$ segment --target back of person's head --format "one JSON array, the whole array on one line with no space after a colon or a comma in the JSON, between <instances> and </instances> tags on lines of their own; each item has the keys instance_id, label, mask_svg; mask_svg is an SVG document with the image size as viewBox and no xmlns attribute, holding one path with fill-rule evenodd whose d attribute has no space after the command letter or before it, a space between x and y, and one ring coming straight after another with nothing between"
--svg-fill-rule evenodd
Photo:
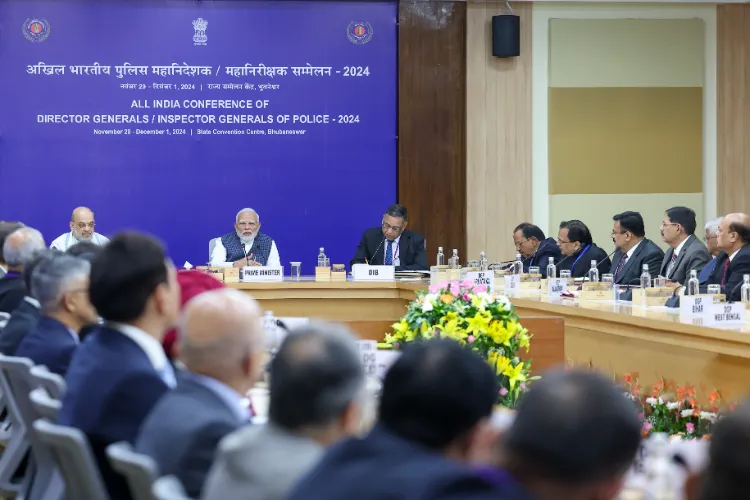
<instances>
[{"instance_id":1,"label":"back of person's head","mask_svg":"<svg viewBox=\"0 0 750 500\"><path fill-rule=\"evenodd\" d=\"M386 428L407 441L438 451L443 452L454 445L469 446L474 433L480 424L491 415L499 390L495 374L488 364L477 355L449 339L436 339L425 342L408 345L386 374L383 385L380 408L380 422Z\"/></svg>"},{"instance_id":2,"label":"back of person's head","mask_svg":"<svg viewBox=\"0 0 750 500\"><path fill-rule=\"evenodd\" d=\"M708 466L699 480L699 500L743 500L747 498L750 487L750 455L748 451L750 447L750 401L745 401L732 413L722 418L717 422L712 434L709 449L709 461Z\"/></svg>"},{"instance_id":3,"label":"back of person's head","mask_svg":"<svg viewBox=\"0 0 750 500\"><path fill-rule=\"evenodd\" d=\"M621 230L631 232L636 237L641 238L645 236L645 227L643 219L640 213L632 211L627 211L613 216L613 221L619 221Z\"/></svg>"},{"instance_id":4,"label":"back of person's head","mask_svg":"<svg viewBox=\"0 0 750 500\"><path fill-rule=\"evenodd\" d=\"M679 207L673 207L667 210L666 214L670 221L679 225L682 226L685 232L688 236L694 234L697 226L695 211L687 207L677 206Z\"/></svg>"},{"instance_id":5,"label":"back of person's head","mask_svg":"<svg viewBox=\"0 0 750 500\"><path fill-rule=\"evenodd\" d=\"M23 279L26 287L27 293L31 293L32 286L31 283L33 272L37 265L42 261L60 253L58 250L46 249L45 250L38 252L31 261L27 262L22 273Z\"/></svg>"},{"instance_id":6,"label":"back of person's head","mask_svg":"<svg viewBox=\"0 0 750 500\"><path fill-rule=\"evenodd\" d=\"M90 241L82 241L73 245L67 249L66 253L72 256L84 259L90 262L93 261L94 257L101 252L102 247Z\"/></svg>"},{"instance_id":7,"label":"back of person's head","mask_svg":"<svg viewBox=\"0 0 750 500\"><path fill-rule=\"evenodd\" d=\"M31 295L40 302L42 312L46 314L56 311L60 306L66 294L81 286L85 288L90 269L90 263L82 259L61 253L50 253L38 262L32 274L31 283Z\"/></svg>"},{"instance_id":8,"label":"back of person's head","mask_svg":"<svg viewBox=\"0 0 750 500\"><path fill-rule=\"evenodd\" d=\"M9 267L16 268L21 268L27 263L31 261L39 252L44 251L46 247L43 236L38 230L25 226L17 229L8 235L5 240L2 251L5 262Z\"/></svg>"},{"instance_id":9,"label":"back of person's head","mask_svg":"<svg viewBox=\"0 0 750 500\"><path fill-rule=\"evenodd\" d=\"M360 402L363 398L365 378L355 339L352 333L342 325L320 322L313 322L308 325L293 329L284 340L270 366L270 388L269 421L289 431L304 433L338 425L343 426L342 433L352 433L358 422Z\"/></svg>"},{"instance_id":10,"label":"back of person's head","mask_svg":"<svg viewBox=\"0 0 750 500\"><path fill-rule=\"evenodd\" d=\"M580 220L571 220L564 223L565 225L561 225L561 229L564 228L568 230L568 241L573 242L578 242L583 246L591 244L593 241L589 228Z\"/></svg>"},{"instance_id":11,"label":"back of person's head","mask_svg":"<svg viewBox=\"0 0 750 500\"><path fill-rule=\"evenodd\" d=\"M597 373L575 371L550 371L533 385L521 401L514 421L501 444L500 454L502 465L519 479L531 483L552 483L572 490L594 486L612 494L619 491L624 475L630 466L639 447L641 426L635 407L612 382Z\"/></svg>"},{"instance_id":12,"label":"back of person's head","mask_svg":"<svg viewBox=\"0 0 750 500\"><path fill-rule=\"evenodd\" d=\"M128 323L134 322L149 311L165 318L166 323L174 324L179 306L179 288L176 284L174 267L168 261L162 246L152 237L135 232L126 232L116 235L92 260L90 279L90 294L91 302L105 321Z\"/></svg>"},{"instance_id":13,"label":"back of person's head","mask_svg":"<svg viewBox=\"0 0 750 500\"><path fill-rule=\"evenodd\" d=\"M545 235L543 231L539 227L535 225L530 223L525 222L520 224L514 229L514 233L521 231L525 239L526 238L534 238L541 242L545 239Z\"/></svg>"},{"instance_id":14,"label":"back of person's head","mask_svg":"<svg viewBox=\"0 0 750 500\"><path fill-rule=\"evenodd\" d=\"M10 234L19 228L24 227L23 223L18 222L0 221L0 262L5 262L2 250L4 246L5 241Z\"/></svg>"}]
</instances>

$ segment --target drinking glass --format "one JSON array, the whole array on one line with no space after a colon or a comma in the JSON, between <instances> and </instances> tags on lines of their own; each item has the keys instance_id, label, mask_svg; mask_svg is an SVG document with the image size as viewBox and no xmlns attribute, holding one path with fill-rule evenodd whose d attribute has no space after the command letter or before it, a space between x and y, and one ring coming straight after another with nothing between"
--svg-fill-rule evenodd
<instances>
[{"instance_id":1,"label":"drinking glass","mask_svg":"<svg viewBox=\"0 0 750 500\"><path fill-rule=\"evenodd\" d=\"M536 275L540 274L540 267L536 266L530 266L528 271L530 275Z\"/></svg>"},{"instance_id":2,"label":"drinking glass","mask_svg":"<svg viewBox=\"0 0 750 500\"><path fill-rule=\"evenodd\" d=\"M560 270L559 273L560 278L563 279L570 279L572 276L572 274L570 270Z\"/></svg>"},{"instance_id":3,"label":"drinking glass","mask_svg":"<svg viewBox=\"0 0 750 500\"><path fill-rule=\"evenodd\" d=\"M658 276L660 277L655 277L653 280L653 286L657 288L661 288L666 287L666 283L667 281L665 277Z\"/></svg>"},{"instance_id":4,"label":"drinking glass","mask_svg":"<svg viewBox=\"0 0 750 500\"><path fill-rule=\"evenodd\" d=\"M301 276L301 262L290 262L291 270L290 275L293 280L299 281L299 280Z\"/></svg>"},{"instance_id":5,"label":"drinking glass","mask_svg":"<svg viewBox=\"0 0 750 500\"><path fill-rule=\"evenodd\" d=\"M707 286L707 291L709 295L717 295L721 294L721 285L712 284Z\"/></svg>"},{"instance_id":6,"label":"drinking glass","mask_svg":"<svg viewBox=\"0 0 750 500\"><path fill-rule=\"evenodd\" d=\"M612 274L603 274L602 277L601 281L604 283L607 283L611 285L614 283L614 275Z\"/></svg>"}]
</instances>

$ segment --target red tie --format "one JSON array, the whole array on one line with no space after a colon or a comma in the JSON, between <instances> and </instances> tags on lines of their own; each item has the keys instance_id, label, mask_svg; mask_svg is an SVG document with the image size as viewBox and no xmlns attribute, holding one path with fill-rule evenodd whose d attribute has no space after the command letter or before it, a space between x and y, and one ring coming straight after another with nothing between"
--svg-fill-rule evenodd
<instances>
[{"instance_id":1,"label":"red tie","mask_svg":"<svg viewBox=\"0 0 750 500\"><path fill-rule=\"evenodd\" d=\"M725 262L723 276L721 282L721 286L724 287L725 285L727 274L730 262L729 258L727 258L727 260Z\"/></svg>"}]
</instances>

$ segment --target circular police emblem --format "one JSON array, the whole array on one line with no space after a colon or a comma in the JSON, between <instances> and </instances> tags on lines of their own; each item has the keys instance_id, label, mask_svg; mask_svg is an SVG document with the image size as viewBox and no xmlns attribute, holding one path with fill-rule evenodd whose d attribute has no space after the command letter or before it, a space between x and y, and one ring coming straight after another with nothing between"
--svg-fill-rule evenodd
<instances>
[{"instance_id":1,"label":"circular police emblem","mask_svg":"<svg viewBox=\"0 0 750 500\"><path fill-rule=\"evenodd\" d=\"M49 35L51 31L50 26L46 19L34 18L27 18L22 27L22 32L27 39L32 42L39 43L45 40Z\"/></svg>"},{"instance_id":2,"label":"circular police emblem","mask_svg":"<svg viewBox=\"0 0 750 500\"><path fill-rule=\"evenodd\" d=\"M368 22L356 22L352 21L347 28L347 36L352 43L361 45L371 41L373 34L373 30L371 24Z\"/></svg>"}]
</instances>

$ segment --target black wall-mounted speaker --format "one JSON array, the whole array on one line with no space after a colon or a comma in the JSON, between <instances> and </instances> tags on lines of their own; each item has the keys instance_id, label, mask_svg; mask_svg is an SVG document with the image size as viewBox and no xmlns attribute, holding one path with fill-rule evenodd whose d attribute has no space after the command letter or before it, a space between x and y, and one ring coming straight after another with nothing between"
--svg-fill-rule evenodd
<instances>
[{"instance_id":1,"label":"black wall-mounted speaker","mask_svg":"<svg viewBox=\"0 0 750 500\"><path fill-rule=\"evenodd\" d=\"M520 54L520 17L515 15L500 15L492 17L492 50L493 56L500 58L518 57Z\"/></svg>"}]
</instances>

